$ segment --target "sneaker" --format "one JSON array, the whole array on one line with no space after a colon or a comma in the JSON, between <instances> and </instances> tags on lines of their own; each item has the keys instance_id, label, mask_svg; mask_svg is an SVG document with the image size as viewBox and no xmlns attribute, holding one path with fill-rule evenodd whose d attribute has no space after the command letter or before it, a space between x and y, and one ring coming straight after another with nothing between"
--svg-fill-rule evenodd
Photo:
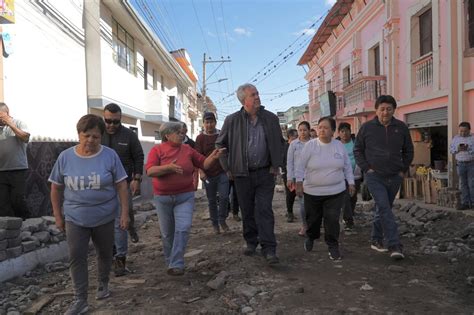
<instances>
[{"instance_id":1,"label":"sneaker","mask_svg":"<svg viewBox=\"0 0 474 315\"><path fill-rule=\"evenodd\" d=\"M229 232L230 230L230 229L226 223L227 222L222 222L220 225L220 226L224 232Z\"/></svg>"},{"instance_id":2,"label":"sneaker","mask_svg":"<svg viewBox=\"0 0 474 315\"><path fill-rule=\"evenodd\" d=\"M375 251L383 253L388 252L388 250L384 247L383 243L376 241L372 241L371 245L371 249L375 250Z\"/></svg>"},{"instance_id":3,"label":"sneaker","mask_svg":"<svg viewBox=\"0 0 474 315\"><path fill-rule=\"evenodd\" d=\"M110 292L108 288L108 283L106 282L100 282L97 288L96 296L96 300L101 300L106 298L110 296Z\"/></svg>"},{"instance_id":4,"label":"sneaker","mask_svg":"<svg viewBox=\"0 0 474 315\"><path fill-rule=\"evenodd\" d=\"M274 254L267 254L265 257L266 260L269 265L272 265L279 264L279 258Z\"/></svg>"},{"instance_id":5,"label":"sneaker","mask_svg":"<svg viewBox=\"0 0 474 315\"><path fill-rule=\"evenodd\" d=\"M86 313L88 310L89 309L88 306L87 300L83 299L75 299L66 312L65 315L77 315Z\"/></svg>"},{"instance_id":6,"label":"sneaker","mask_svg":"<svg viewBox=\"0 0 474 315\"><path fill-rule=\"evenodd\" d=\"M167 274L173 276L179 276L184 275L184 269L180 268L170 268L167 270Z\"/></svg>"},{"instance_id":7,"label":"sneaker","mask_svg":"<svg viewBox=\"0 0 474 315\"><path fill-rule=\"evenodd\" d=\"M241 219L238 214L233 214L233 219L238 222L242 221L241 220Z\"/></svg>"},{"instance_id":8,"label":"sneaker","mask_svg":"<svg viewBox=\"0 0 474 315\"><path fill-rule=\"evenodd\" d=\"M129 232L132 244L133 243L138 243L139 241L139 237L136 231L134 230L130 230Z\"/></svg>"},{"instance_id":9,"label":"sneaker","mask_svg":"<svg viewBox=\"0 0 474 315\"><path fill-rule=\"evenodd\" d=\"M308 252L312 251L314 243L314 240L313 240L308 237L307 237L304 242L304 248L306 252Z\"/></svg>"},{"instance_id":10,"label":"sneaker","mask_svg":"<svg viewBox=\"0 0 474 315\"><path fill-rule=\"evenodd\" d=\"M292 213L288 213L287 216L287 222L290 223L294 222L295 218L294 219L294 214Z\"/></svg>"},{"instance_id":11,"label":"sneaker","mask_svg":"<svg viewBox=\"0 0 474 315\"><path fill-rule=\"evenodd\" d=\"M127 273L127 269L125 267L126 261L126 257L115 257L114 264L114 272L116 277L126 276L124 275Z\"/></svg>"},{"instance_id":12,"label":"sneaker","mask_svg":"<svg viewBox=\"0 0 474 315\"><path fill-rule=\"evenodd\" d=\"M298 235L304 237L306 236L306 232L307 228L306 226L302 226L299 232L298 231Z\"/></svg>"},{"instance_id":13,"label":"sneaker","mask_svg":"<svg viewBox=\"0 0 474 315\"><path fill-rule=\"evenodd\" d=\"M247 246L244 251L243 254L246 256L252 256L256 254L256 247L255 247L251 245L247 245Z\"/></svg>"},{"instance_id":14,"label":"sneaker","mask_svg":"<svg viewBox=\"0 0 474 315\"><path fill-rule=\"evenodd\" d=\"M344 229L344 231L353 231L354 227L354 223L352 222L345 222Z\"/></svg>"},{"instance_id":15,"label":"sneaker","mask_svg":"<svg viewBox=\"0 0 474 315\"><path fill-rule=\"evenodd\" d=\"M337 261L342 259L338 248L329 248L329 258L334 261Z\"/></svg>"},{"instance_id":16,"label":"sneaker","mask_svg":"<svg viewBox=\"0 0 474 315\"><path fill-rule=\"evenodd\" d=\"M214 235L215 233L216 235L220 234L220 230L219 226L213 226Z\"/></svg>"},{"instance_id":17,"label":"sneaker","mask_svg":"<svg viewBox=\"0 0 474 315\"><path fill-rule=\"evenodd\" d=\"M389 249L390 255L390 257L394 260L401 260L405 258L405 257L402 250L401 246L394 246Z\"/></svg>"}]
</instances>

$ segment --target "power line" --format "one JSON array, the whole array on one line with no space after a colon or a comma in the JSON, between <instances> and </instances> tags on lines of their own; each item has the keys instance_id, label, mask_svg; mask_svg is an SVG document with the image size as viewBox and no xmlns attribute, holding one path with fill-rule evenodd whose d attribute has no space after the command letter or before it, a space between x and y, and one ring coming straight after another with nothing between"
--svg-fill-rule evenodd
<instances>
[{"instance_id":1,"label":"power line","mask_svg":"<svg viewBox=\"0 0 474 315\"><path fill-rule=\"evenodd\" d=\"M202 26L200 22L200 21L194 2L194 0L191 0L192 5L194 10L195 15L198 22L198 23L204 43L205 43L206 51L207 52L209 53L210 51L208 46L207 43Z\"/></svg>"}]
</instances>

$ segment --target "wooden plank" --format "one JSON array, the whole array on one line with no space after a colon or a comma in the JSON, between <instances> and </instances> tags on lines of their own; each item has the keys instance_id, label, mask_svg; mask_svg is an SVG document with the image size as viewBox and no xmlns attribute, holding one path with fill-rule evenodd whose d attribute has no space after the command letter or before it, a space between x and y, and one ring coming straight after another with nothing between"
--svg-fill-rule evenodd
<instances>
[{"instance_id":1,"label":"wooden plank","mask_svg":"<svg viewBox=\"0 0 474 315\"><path fill-rule=\"evenodd\" d=\"M28 309L22 314L33 315L34 315L38 313L41 309L50 303L55 299L55 296L53 295L44 295L37 301Z\"/></svg>"}]
</instances>

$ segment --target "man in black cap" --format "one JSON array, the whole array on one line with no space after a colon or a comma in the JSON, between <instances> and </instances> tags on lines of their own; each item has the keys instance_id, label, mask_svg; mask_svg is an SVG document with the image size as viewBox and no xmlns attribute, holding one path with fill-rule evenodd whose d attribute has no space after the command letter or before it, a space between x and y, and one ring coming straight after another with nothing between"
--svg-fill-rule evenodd
<instances>
[{"instance_id":1,"label":"man in black cap","mask_svg":"<svg viewBox=\"0 0 474 315\"><path fill-rule=\"evenodd\" d=\"M220 164L216 163L213 167L206 171L200 170L200 177L204 184L208 200L210 216L215 234L220 234L221 227L224 232L228 232L229 228L226 223L226 219L228 214L229 188L229 179L226 173L222 168ZM204 133L199 135L196 139L196 145L195 149L200 153L207 156L215 150L215 144L218 134L216 127L216 118L213 112L205 112L203 117ZM219 198L219 202L217 202L217 198Z\"/></svg>"}]
</instances>

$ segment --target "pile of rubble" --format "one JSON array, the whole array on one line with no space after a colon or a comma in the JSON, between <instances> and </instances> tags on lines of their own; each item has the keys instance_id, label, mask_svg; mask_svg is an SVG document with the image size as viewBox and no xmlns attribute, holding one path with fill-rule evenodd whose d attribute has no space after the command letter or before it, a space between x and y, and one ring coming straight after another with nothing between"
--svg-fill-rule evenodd
<instances>
[{"instance_id":1,"label":"pile of rubble","mask_svg":"<svg viewBox=\"0 0 474 315\"><path fill-rule=\"evenodd\" d=\"M51 243L58 243L64 240L65 236L55 225L54 217L44 216L44 217L28 219L23 222L21 218L11 217L0 217L0 262L10 259L18 257L24 253L30 252Z\"/></svg>"},{"instance_id":2,"label":"pile of rubble","mask_svg":"<svg viewBox=\"0 0 474 315\"><path fill-rule=\"evenodd\" d=\"M409 202L404 205L394 204L394 213L399 221L399 232L402 237L407 238L417 238L420 245L419 252L423 254L431 254L444 255L454 262L460 257L467 257L474 258L474 217L468 216L462 212L444 209L426 209L421 204L417 204L413 202ZM362 221L370 222L372 215L371 210L373 206L373 201L358 205L362 212L361 216L368 216Z\"/></svg>"}]
</instances>

